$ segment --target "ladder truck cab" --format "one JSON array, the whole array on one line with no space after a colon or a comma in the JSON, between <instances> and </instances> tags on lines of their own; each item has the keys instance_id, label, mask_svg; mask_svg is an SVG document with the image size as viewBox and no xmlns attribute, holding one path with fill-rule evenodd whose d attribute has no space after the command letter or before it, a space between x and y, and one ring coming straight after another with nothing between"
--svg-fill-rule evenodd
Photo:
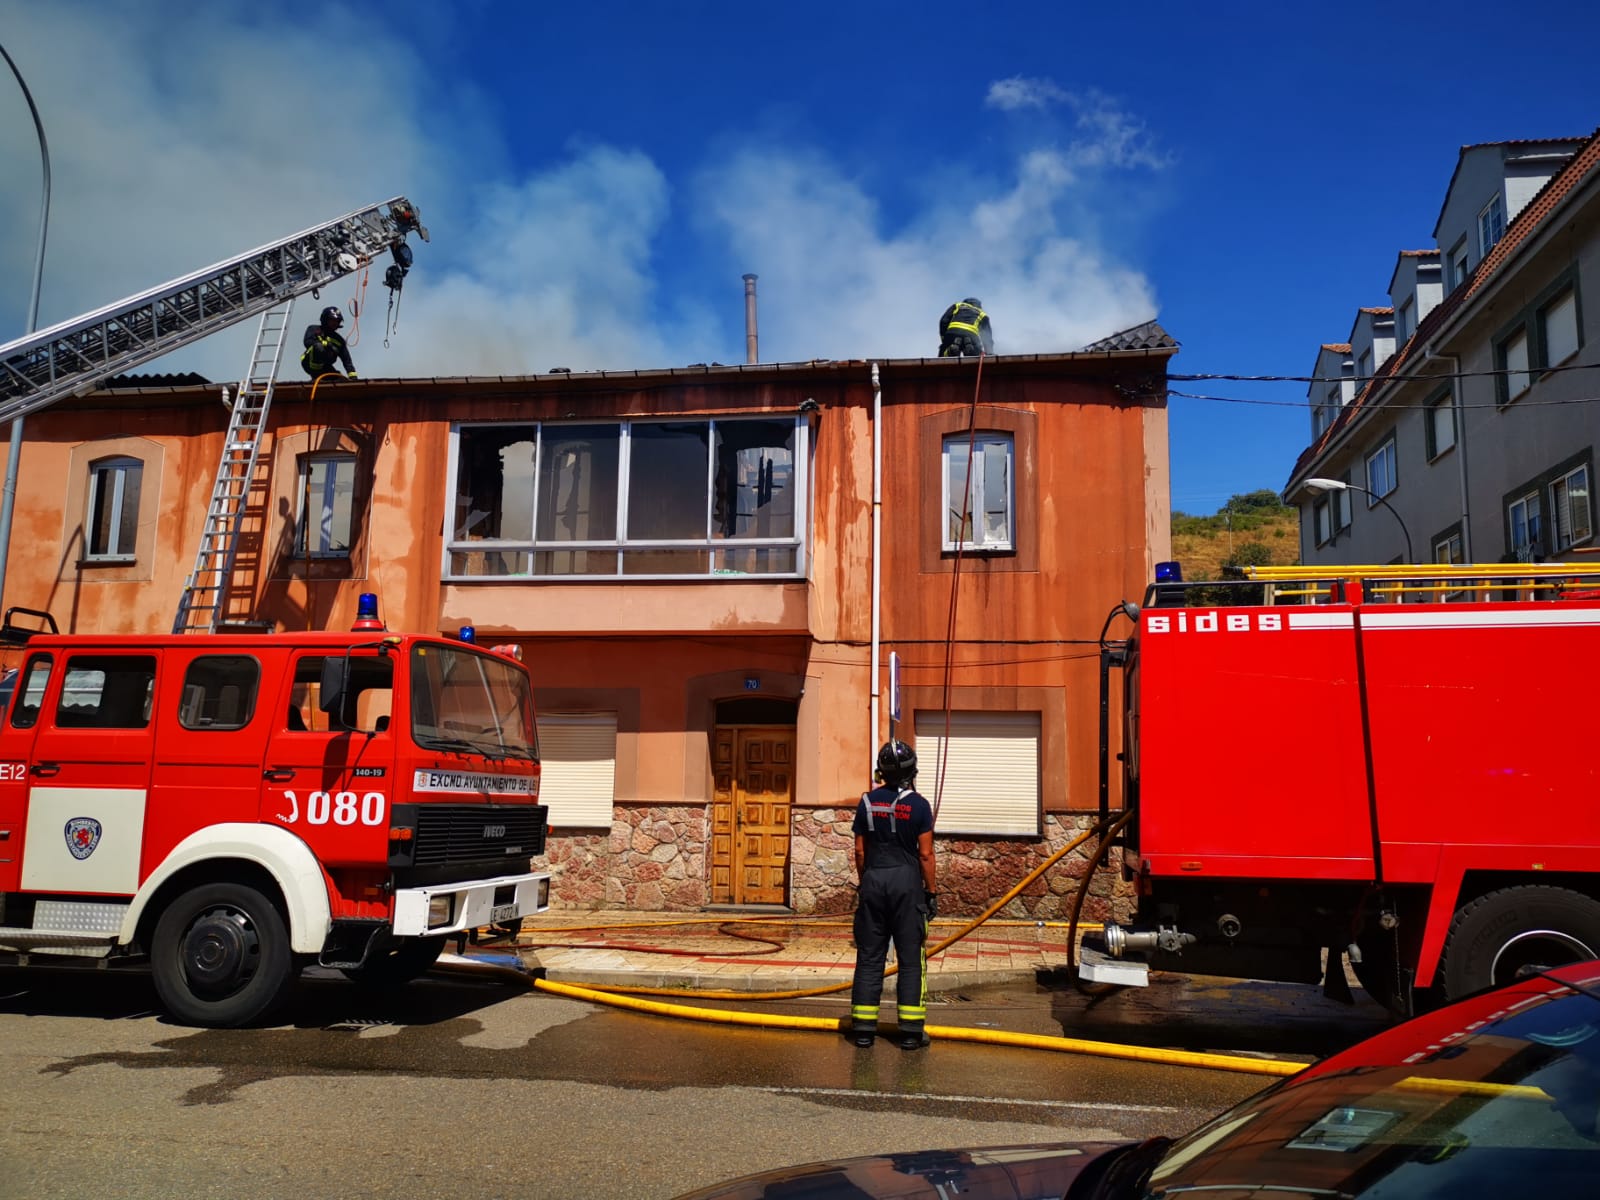
<instances>
[{"instance_id":1,"label":"ladder truck cab","mask_svg":"<svg viewBox=\"0 0 1600 1200\"><path fill-rule=\"evenodd\" d=\"M1110 730L1114 695L1121 693L1122 868L1138 899L1133 919L1085 941L1082 978L1138 984L1147 968L1323 984L1328 994L1348 998L1345 963L1373 998L1403 1014L1420 1000L1454 999L1532 970L1600 956L1600 777L1591 745L1600 709L1583 665L1600 661L1600 568L1588 565L1251 568L1244 583L1159 582L1108 617L1106 630L1128 617L1136 626L1126 639L1102 638L1102 730ZM1102 815L1113 749L1102 733Z\"/></svg>"},{"instance_id":2,"label":"ladder truck cab","mask_svg":"<svg viewBox=\"0 0 1600 1200\"><path fill-rule=\"evenodd\" d=\"M350 632L121 636L58 633L48 613L10 609L0 635L20 664L0 728L0 954L22 964L148 962L160 1000L176 1019L196 1025L234 1026L258 1020L279 1004L302 967L315 962L373 984L401 983L429 969L451 935L547 909L550 876L528 869L545 847L547 811L539 801L540 768L530 673L513 655L442 637L387 633L376 618L375 598L363 596L362 614Z\"/></svg>"}]
</instances>

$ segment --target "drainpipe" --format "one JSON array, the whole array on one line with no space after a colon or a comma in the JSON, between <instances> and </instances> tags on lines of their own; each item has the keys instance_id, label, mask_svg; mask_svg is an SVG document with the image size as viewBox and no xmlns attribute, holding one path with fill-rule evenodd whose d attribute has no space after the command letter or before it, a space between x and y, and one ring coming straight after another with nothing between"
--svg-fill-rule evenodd
<instances>
[{"instance_id":1,"label":"drainpipe","mask_svg":"<svg viewBox=\"0 0 1600 1200\"><path fill-rule=\"evenodd\" d=\"M872 448L871 613L870 653L871 667L871 688L868 779L870 780L876 751L879 726L880 688L881 574L882 437L881 432L881 386L879 365L873 362L871 370L873 392L872 415Z\"/></svg>"},{"instance_id":2,"label":"drainpipe","mask_svg":"<svg viewBox=\"0 0 1600 1200\"><path fill-rule=\"evenodd\" d=\"M1437 355L1429 345L1424 352L1424 362L1448 362L1451 375L1451 398L1458 468L1463 562L1470 563L1475 562L1471 537L1466 436L1464 417L1463 381L1460 377L1459 355ZM1428 415L1425 409L1424 416L1426 421ZM1433 552L1430 545L1430 559Z\"/></svg>"}]
</instances>

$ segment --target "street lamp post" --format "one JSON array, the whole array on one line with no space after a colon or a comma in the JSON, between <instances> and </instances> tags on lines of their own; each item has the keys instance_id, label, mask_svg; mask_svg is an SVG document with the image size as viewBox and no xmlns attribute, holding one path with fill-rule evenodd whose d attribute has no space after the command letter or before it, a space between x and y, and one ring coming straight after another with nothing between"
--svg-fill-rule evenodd
<instances>
[{"instance_id":1,"label":"street lamp post","mask_svg":"<svg viewBox=\"0 0 1600 1200\"><path fill-rule=\"evenodd\" d=\"M1400 527L1406 545L1406 563L1411 564L1415 563L1415 558L1408 528L1399 514L1385 498L1367 488L1340 480L1325 478L1311 478L1304 481L1304 486L1315 492L1347 491L1352 490L1366 494L1379 504L1383 505L1394 517Z\"/></svg>"},{"instance_id":2,"label":"street lamp post","mask_svg":"<svg viewBox=\"0 0 1600 1200\"><path fill-rule=\"evenodd\" d=\"M36 327L47 233L51 178L47 143L40 115L24 79L10 55L0 45L0 53L13 73L28 105L35 127L41 153L42 169L42 194L41 215L34 278L24 335L33 333ZM0 599L3 599L10 537L23 433L23 418L13 418L10 428L6 473L0 499Z\"/></svg>"}]
</instances>

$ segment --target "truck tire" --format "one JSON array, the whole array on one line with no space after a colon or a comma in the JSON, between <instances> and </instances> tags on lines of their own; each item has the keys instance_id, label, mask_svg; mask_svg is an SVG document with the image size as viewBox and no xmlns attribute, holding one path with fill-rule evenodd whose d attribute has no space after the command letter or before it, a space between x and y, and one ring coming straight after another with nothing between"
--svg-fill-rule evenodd
<instances>
[{"instance_id":1,"label":"truck tire","mask_svg":"<svg viewBox=\"0 0 1600 1200\"><path fill-rule=\"evenodd\" d=\"M177 897L163 912L155 928L152 951L152 973L158 996L171 1015L188 1025L223 1028L246 1025L270 1013L284 998L296 974L284 920L277 907L261 892L240 884L218 883L200 886Z\"/></svg>"},{"instance_id":2,"label":"truck tire","mask_svg":"<svg viewBox=\"0 0 1600 1200\"><path fill-rule=\"evenodd\" d=\"M1492 986L1500 986L1536 970L1600 957L1600 902L1579 892L1552 886L1519 886L1493 891L1465 905L1456 913L1446 939L1439 972L1446 1000L1452 1001Z\"/></svg>"},{"instance_id":3,"label":"truck tire","mask_svg":"<svg viewBox=\"0 0 1600 1200\"><path fill-rule=\"evenodd\" d=\"M365 964L358 968L342 968L342 973L351 980L366 986L382 987L403 985L427 972L435 963L447 943L447 937L398 939L374 950Z\"/></svg>"}]
</instances>

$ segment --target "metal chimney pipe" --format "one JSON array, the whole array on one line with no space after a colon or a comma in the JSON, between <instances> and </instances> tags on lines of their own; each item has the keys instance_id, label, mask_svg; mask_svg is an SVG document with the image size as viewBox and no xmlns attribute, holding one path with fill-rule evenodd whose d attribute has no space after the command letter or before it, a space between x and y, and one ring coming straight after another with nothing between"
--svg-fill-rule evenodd
<instances>
[{"instance_id":1,"label":"metal chimney pipe","mask_svg":"<svg viewBox=\"0 0 1600 1200\"><path fill-rule=\"evenodd\" d=\"M745 312L747 355L747 364L755 364L759 362L758 349L756 285L757 275L751 273L743 274L745 289Z\"/></svg>"}]
</instances>

